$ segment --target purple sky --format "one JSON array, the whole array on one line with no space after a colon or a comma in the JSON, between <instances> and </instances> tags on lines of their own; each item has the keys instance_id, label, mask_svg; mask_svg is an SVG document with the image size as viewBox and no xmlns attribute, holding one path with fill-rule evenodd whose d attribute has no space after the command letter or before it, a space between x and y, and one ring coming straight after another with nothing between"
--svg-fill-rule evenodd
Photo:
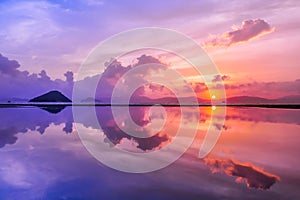
<instances>
[{"instance_id":1,"label":"purple sky","mask_svg":"<svg viewBox=\"0 0 300 200\"><path fill-rule=\"evenodd\" d=\"M37 92L32 92L31 96L46 90L46 84L50 84L47 90L55 88L60 89L66 87L62 81L66 79L64 74L68 71L73 72L75 80L78 69L89 53L98 43L114 34L133 28L137 28L153 26L174 29L190 37L203 46L220 70L221 74L228 77L225 82L231 90L227 92L229 96L244 95L256 95L266 97L274 97L299 94L299 81L300 75L298 53L300 49L299 23L298 22L300 5L298 1L250 1L246 2L234 1L227 2L221 1L185 1L181 0L171 1L120 1L91 0L85 1L78 0L52 1L19 1L5 0L0 2L0 55L18 61L21 67L12 66L6 73L20 71L19 76L10 74L14 81L5 79L2 68L1 80L3 96L8 95L22 97L17 95L20 89L14 89L13 85L26 83L22 80L27 76L30 80L38 79L43 82ZM260 92L268 83L275 84L273 88ZM72 80L69 72L68 81Z\"/></svg>"}]
</instances>

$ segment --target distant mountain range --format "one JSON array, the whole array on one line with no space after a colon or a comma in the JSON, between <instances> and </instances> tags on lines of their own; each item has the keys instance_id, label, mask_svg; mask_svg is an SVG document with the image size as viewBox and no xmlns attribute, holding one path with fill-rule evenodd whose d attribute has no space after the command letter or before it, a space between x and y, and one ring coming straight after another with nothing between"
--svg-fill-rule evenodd
<instances>
[{"instance_id":1,"label":"distant mountain range","mask_svg":"<svg viewBox=\"0 0 300 200\"><path fill-rule=\"evenodd\" d=\"M226 103L229 104L300 104L300 95L290 95L292 96L287 96L275 99L270 99L258 97L248 96L239 96L235 97L227 98Z\"/></svg>"},{"instance_id":2,"label":"distant mountain range","mask_svg":"<svg viewBox=\"0 0 300 200\"><path fill-rule=\"evenodd\" d=\"M227 104L281 104L300 104L300 95L294 95L290 96L286 96L281 98L274 99L270 99L258 97L250 96L239 96L227 98L226 103ZM145 104L179 104L179 103L178 99L173 97L169 97L154 99L149 98L147 97L141 96L139 97L131 98L130 103L136 104L140 103ZM97 99L90 97L87 98L81 101L83 103L93 103L91 102L100 103L109 103L111 102L109 98L105 98ZM183 104L191 104L195 103L192 98L188 97L184 97L180 99ZM210 100L203 99L197 98L199 104L211 104ZM119 103L126 103L124 99L120 98L116 101ZM221 100L220 102L224 103L226 102Z\"/></svg>"},{"instance_id":3,"label":"distant mountain range","mask_svg":"<svg viewBox=\"0 0 300 200\"><path fill-rule=\"evenodd\" d=\"M144 96L136 96L130 99L130 104L179 104L179 100L177 98L171 97L158 98L154 99ZM200 103L205 104L210 104L210 101L208 100L201 99L196 99L189 97L182 97L181 99L180 97L180 102L184 104L196 104ZM96 99L92 97L89 97L81 101L81 103L102 103L107 104L111 103L111 99L109 98L102 98ZM127 102L125 98L119 97L121 98L116 98L116 100L114 102L122 104L126 104Z\"/></svg>"},{"instance_id":4,"label":"distant mountain range","mask_svg":"<svg viewBox=\"0 0 300 200\"><path fill-rule=\"evenodd\" d=\"M300 105L300 95L291 95L283 97L274 99L269 99L260 97L250 96L240 96L230 97L226 99L226 104L229 105L242 105L273 104L296 104ZM130 104L174 104L179 105L178 99L174 97L168 97L153 99L148 97L142 96L135 96L130 99ZM60 103L58 102L67 103L71 103L72 101L60 92L55 90L29 100L29 102L33 103L38 102L46 102L50 103L53 102ZM209 100L198 98L196 103L196 100L190 97L182 97L179 101L183 104L193 104L210 105L211 101ZM87 98L82 100L81 103L111 104L111 98L102 98L96 99L92 97ZM126 100L123 98L117 98L115 102L121 104L127 104ZM23 102L25 100L14 98L10 101L6 101L9 103L19 102ZM218 103L223 105L225 102L224 100L219 100Z\"/></svg>"}]
</instances>

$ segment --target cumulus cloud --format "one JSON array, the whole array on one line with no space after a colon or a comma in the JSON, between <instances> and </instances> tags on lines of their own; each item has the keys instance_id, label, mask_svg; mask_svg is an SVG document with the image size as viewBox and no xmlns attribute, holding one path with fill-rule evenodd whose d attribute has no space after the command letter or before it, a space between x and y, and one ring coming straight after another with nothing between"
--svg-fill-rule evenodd
<instances>
[{"instance_id":1,"label":"cumulus cloud","mask_svg":"<svg viewBox=\"0 0 300 200\"><path fill-rule=\"evenodd\" d=\"M74 83L73 82L74 77L73 76L73 72L69 71L67 71L64 75L66 78L66 82L70 84Z\"/></svg>"},{"instance_id":2,"label":"cumulus cloud","mask_svg":"<svg viewBox=\"0 0 300 200\"><path fill-rule=\"evenodd\" d=\"M106 68L102 75L100 81L99 79L97 91L95 95L97 100L98 99L103 99L107 98L110 99L112 95L112 93L116 85L120 78L121 77L127 72L128 72L134 67L141 64L148 63L156 63L160 61L156 60L152 60L155 59L149 56L140 56L142 57L138 58L138 63L134 65L125 66L120 62L116 60L113 61L109 63L106 63ZM124 89L119 91L124 91L124 94L121 96L127 96L127 92L129 87L135 87L136 83L139 82L146 83L147 82L142 75L136 74L132 75L130 79L128 79L124 80L124 83L120 86ZM143 88L139 88L135 93L136 96L140 96L144 94L144 90ZM82 81L84 82L88 79L86 79ZM96 78L97 76L93 77L91 78ZM88 86L84 88L89 88L89 86Z\"/></svg>"},{"instance_id":3,"label":"cumulus cloud","mask_svg":"<svg viewBox=\"0 0 300 200\"><path fill-rule=\"evenodd\" d=\"M135 73L124 79L124 83L120 85L121 89L119 95L121 97L126 96L129 88L134 88L138 82L144 84L134 92L133 97L130 101L136 101L147 100L143 97L154 98L175 97L173 92L162 84L152 84L148 80L150 76L156 76L168 69L168 66L155 57L143 55L137 58L137 62L127 66L116 60L106 63L106 67L99 80L99 74L92 77L88 77L83 80L77 82L77 84L82 84L80 93L82 97L80 101L88 98L92 99L94 98L102 102L110 101L111 96L116 84L124 74L128 72L132 69L145 64L149 64L146 70L135 71ZM74 82L73 72L69 71L64 74L65 80L58 79L54 80L49 76L45 70L38 73L32 73L20 70L20 64L14 60L10 60L0 54L0 86L1 92L0 97L0 101L4 102L7 101L24 101L52 90L59 90L71 99ZM166 81L170 84L174 85L173 89L179 91L184 97L185 91L189 91L189 84L183 84L182 80L177 80L178 77L173 78L171 74L171 78L161 81ZM97 91L95 96L87 96L92 85L98 85ZM205 85L198 83L195 89L202 90Z\"/></svg>"},{"instance_id":4,"label":"cumulus cloud","mask_svg":"<svg viewBox=\"0 0 300 200\"><path fill-rule=\"evenodd\" d=\"M10 60L6 57L0 54L0 91L1 89L0 97L0 101L5 101L10 100L15 97L27 99L31 98L38 95L42 94L51 90L58 90L62 92L66 95L70 97L71 95L73 84L73 72L66 72L65 74L66 80L57 79L53 80L48 76L46 71L44 70L37 74L34 73L32 74L27 71L22 71L18 68L20 68L20 64L14 60Z\"/></svg>"},{"instance_id":5,"label":"cumulus cloud","mask_svg":"<svg viewBox=\"0 0 300 200\"><path fill-rule=\"evenodd\" d=\"M274 27L273 27L265 21L261 19L257 19L253 20L249 19L251 20L244 20L241 27L235 26L233 27L233 31L229 31L224 33L220 35L210 35L207 41L205 43L204 41L204 46L209 47L228 47L234 44L235 44L248 41L266 34L272 33L275 29Z\"/></svg>"},{"instance_id":6,"label":"cumulus cloud","mask_svg":"<svg viewBox=\"0 0 300 200\"><path fill-rule=\"evenodd\" d=\"M20 67L20 66L18 62L13 60L14 61L9 61L8 58L4 57L0 54L0 73L2 74L11 75L15 75L19 73L20 72L16 69Z\"/></svg>"},{"instance_id":7,"label":"cumulus cloud","mask_svg":"<svg viewBox=\"0 0 300 200\"><path fill-rule=\"evenodd\" d=\"M208 90L208 88L206 84L201 82L192 82L191 85L194 91L194 92L199 93L200 93L204 92Z\"/></svg>"},{"instance_id":8,"label":"cumulus cloud","mask_svg":"<svg viewBox=\"0 0 300 200\"><path fill-rule=\"evenodd\" d=\"M107 65L101 79L98 84L99 75L92 77L88 77L80 82L84 82L80 93L82 97L79 101L89 98L95 98L105 102L110 102L110 97L115 86L120 77L133 68L143 64L155 63L148 71L143 74L137 74L126 79L122 86L123 88L120 95L127 95L127 88L134 87L137 82L144 82L144 86L136 90L131 101L146 101L147 99L138 97L162 98L167 97L174 97L173 93L165 87L161 85L147 84L147 73L158 74L169 67L159 60L151 56L143 55L137 58L137 63L126 66L116 60ZM65 80L59 79L53 80L44 69L39 73L32 73L20 70L20 64L14 60L10 60L6 57L0 54L0 101L23 101L52 90L59 90L71 99L74 81L73 72L69 71L64 74ZM230 92L230 96L256 96L268 98L277 98L292 95L300 95L300 79L294 81L278 82L257 82L224 84L226 90ZM206 84L201 82L194 82L184 85L174 85L177 91L184 96L188 97L193 94L188 93L188 87L191 86L196 94L201 94L208 91ZM216 83L213 88L217 90L222 87L219 82L230 80L230 75L215 75L211 81ZM97 93L94 97L88 96L88 92L92 85L98 85ZM289 102L285 99L283 99L285 103L298 103L300 99L295 97Z\"/></svg>"},{"instance_id":9,"label":"cumulus cloud","mask_svg":"<svg viewBox=\"0 0 300 200\"><path fill-rule=\"evenodd\" d=\"M124 99L121 97L127 96L129 88L135 88L138 84L142 85L133 93L131 100L136 101L140 101L139 97L143 97L154 98L175 97L173 92L171 90L164 86L164 83L173 86L172 90L175 90L183 96L189 91L190 87L188 89L189 84L184 82L177 77L173 77L172 73L168 78L169 79L160 78L161 84L152 84L150 80L154 77L158 77L163 74L168 70L168 65L167 65L158 59L152 56L146 55L142 55L137 58L137 62L127 66L116 60L112 60L104 65L106 66L105 71L101 74L101 78L98 82L99 75L91 77L87 77L84 79L77 82L79 90L78 94L80 94L82 99L77 99L74 101L83 100L89 98L89 97L94 98L101 102L110 102L110 99L117 83L123 75L122 84L118 88L118 94L120 103L122 103ZM96 93L94 97L86 96L90 93L91 86L96 84L98 85ZM143 65L148 64L146 70L138 70L138 67ZM130 71L132 72L126 78L126 73ZM131 70L136 68L137 70ZM145 98L142 100L146 100Z\"/></svg>"},{"instance_id":10,"label":"cumulus cloud","mask_svg":"<svg viewBox=\"0 0 300 200\"><path fill-rule=\"evenodd\" d=\"M276 175L267 172L251 164L242 163L229 159L210 158L208 157L204 159L205 164L206 164L211 167L211 171L214 173L221 172L223 172L229 176L235 176L237 177L236 182L241 182L245 181L248 187L250 188L261 189L265 190L270 189L271 186L277 182L281 179Z\"/></svg>"}]
</instances>

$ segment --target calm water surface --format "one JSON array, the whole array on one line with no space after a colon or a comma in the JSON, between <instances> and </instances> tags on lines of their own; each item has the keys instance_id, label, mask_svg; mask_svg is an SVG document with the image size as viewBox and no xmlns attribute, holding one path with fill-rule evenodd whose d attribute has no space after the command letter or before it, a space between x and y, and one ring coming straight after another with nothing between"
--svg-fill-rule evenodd
<instances>
[{"instance_id":1,"label":"calm water surface","mask_svg":"<svg viewBox=\"0 0 300 200\"><path fill-rule=\"evenodd\" d=\"M84 129L90 134L94 134L113 148L142 153L154 151L168 147L174 137L180 123L187 132L198 126L198 133L192 145L177 161L165 168L154 172L139 174L124 173L110 168L104 165L91 156L80 141L73 119L71 106L60 110L33 108L26 108L0 108L0 199L57 199L131 199L135 198L144 199L273 199L300 199L300 160L299 156L300 148L300 110L252 108L227 108L227 112L225 124L214 122L212 125L215 130L222 130L222 134L212 152L204 160L198 157L200 147L205 136L213 111L217 116L219 107L214 110L209 107L194 108L185 108L188 114L181 116L180 108L172 107L166 108L166 116L159 112L149 115L149 107L131 107L130 111L133 119L140 127L145 127L165 121L165 126L156 134L148 132L149 138L139 138L128 135L118 128L112 115L110 107L95 107L101 130L97 130L95 125L90 121L90 112L85 112L86 108L82 107L82 114L76 124L76 128ZM119 115L119 119L126 127L128 116ZM196 112L200 112L200 121L194 118ZM124 162L125 158L112 158Z\"/></svg>"}]
</instances>

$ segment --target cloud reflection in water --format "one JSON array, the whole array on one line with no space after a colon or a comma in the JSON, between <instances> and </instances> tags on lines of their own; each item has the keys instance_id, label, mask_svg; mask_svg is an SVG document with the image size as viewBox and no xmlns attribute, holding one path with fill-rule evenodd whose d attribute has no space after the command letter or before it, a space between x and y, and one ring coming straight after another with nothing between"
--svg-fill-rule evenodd
<instances>
[{"instance_id":1,"label":"cloud reflection in water","mask_svg":"<svg viewBox=\"0 0 300 200\"><path fill-rule=\"evenodd\" d=\"M85 151L75 134L64 134L73 130L72 110L68 107L57 114L51 114L37 108L0 109L1 122L1 129L0 142L4 144L1 149L1 178L0 197L20 197L20 196L10 196L9 192L13 192L17 195L21 189L30 197L38 198L45 197L60 198L64 196L83 198L83 193L90 194L90 198L101 197L116 197L117 193L129 198L139 197L143 198L145 193L150 196L154 196L153 191L158 191L157 188L162 188L156 195L161 198L165 197L187 199L198 199L202 197L214 199L234 197L238 199L243 198L254 198L258 197L262 199L275 198L284 198L297 199L299 178L297 169L292 166L297 166L297 149L288 149L281 151L284 156L280 159L270 147L284 145L282 148L299 144L298 140L275 140L259 156L257 147L247 146L240 140L233 143L227 143L232 147L231 151L241 152L242 158L230 153L222 159L214 160L218 152L213 152L212 156L203 162L197 158L200 142L205 133L205 127L209 120L211 109L201 108L200 128L198 138L189 151L173 164L162 170L147 174L135 175L118 172L98 163ZM147 140L132 137L117 129L111 115L109 107L100 107L96 109L99 120L103 129L103 137L116 142L114 147L125 148L132 144L137 146L125 150L153 151L168 144L162 136L172 139L172 125L178 124L180 116L176 109L169 108L168 113L168 129L163 129L161 134ZM285 116L298 116L299 111L277 110L268 110L269 116L266 111L257 123L264 127L261 132L251 134L252 138L246 140L255 141L264 130L274 131L280 122L280 126L293 128L294 132L289 132L289 137L294 136L299 128L296 122L298 118L290 119ZM243 127L251 128L253 122L248 120L252 113L257 113L257 109L253 108L248 110L241 108L233 109L229 108L227 121L224 125L230 128L214 126L214 128L223 128L224 134L231 141L237 134L243 136L243 129L235 129L243 122ZM131 111L136 122L146 126L154 120L162 119L158 114L154 118L148 117L146 108L136 108ZM96 129L89 119L90 113L86 113L83 108L81 124L87 129ZM188 115L184 116L186 122L184 125L187 131L198 122L193 122L193 113L197 111L193 107ZM207 166L227 175L210 174ZM237 177L237 181L246 181L248 188L243 184L236 184L231 177ZM273 114L277 114L275 123L264 123L274 118ZM261 161L263 154L268 156L267 164ZM247 147L247 153L243 155L242 151L245 146ZM241 163L236 160L246 161L250 164ZM288 166L287 170L283 170L282 166ZM281 138L275 134L273 139ZM255 114L251 117L259 119ZM253 159L249 154L255 154ZM230 161L229 156L235 158ZM278 165L279 161L285 165ZM279 177L282 181L278 185ZM263 171L258 167L264 167ZM132 180L125 183L124 180ZM91 188L94 192L92 197ZM240 130L236 134L235 130ZM288 159L293 156L293 160ZM74 188L79 188L75 192Z\"/></svg>"},{"instance_id":2,"label":"cloud reflection in water","mask_svg":"<svg viewBox=\"0 0 300 200\"><path fill-rule=\"evenodd\" d=\"M241 182L245 181L246 182L248 187L250 188L261 189L265 190L270 189L271 186L277 182L281 179L276 175L266 172L263 170L249 163L241 163L237 161L229 159L212 158L208 157L204 159L205 164L206 164L211 167L211 171L214 173L221 172L223 172L229 176L235 176L237 177L236 182Z\"/></svg>"}]
</instances>

